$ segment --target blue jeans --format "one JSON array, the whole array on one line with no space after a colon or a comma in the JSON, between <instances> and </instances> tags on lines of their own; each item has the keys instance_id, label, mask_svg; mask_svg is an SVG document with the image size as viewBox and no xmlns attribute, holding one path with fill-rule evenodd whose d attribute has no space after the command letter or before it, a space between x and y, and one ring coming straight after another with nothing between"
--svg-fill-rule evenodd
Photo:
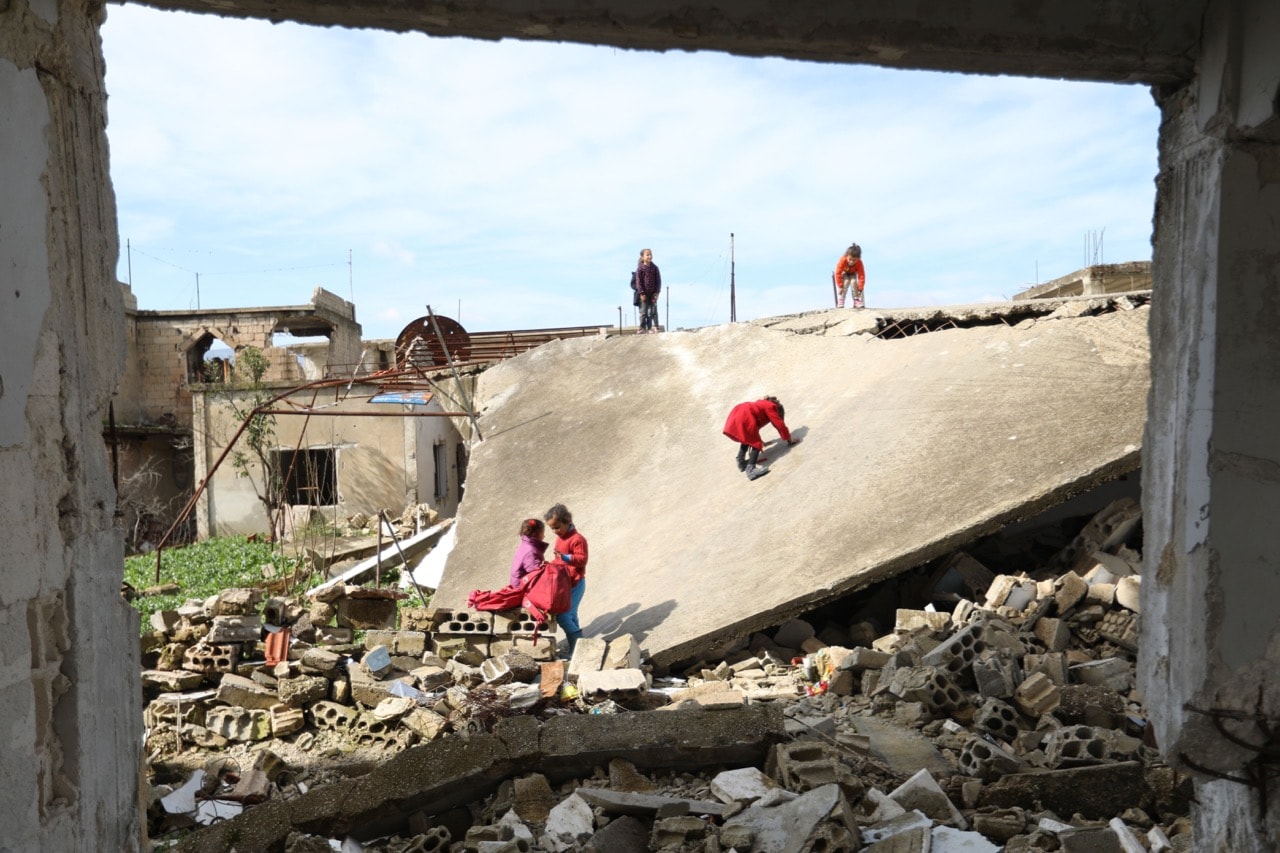
<instances>
[{"instance_id":1,"label":"blue jeans","mask_svg":"<svg viewBox=\"0 0 1280 853\"><path fill-rule=\"evenodd\" d=\"M570 609L557 617L557 622L567 635L581 631L578 616L578 608L585 592L586 585L585 577L571 588Z\"/></svg>"}]
</instances>

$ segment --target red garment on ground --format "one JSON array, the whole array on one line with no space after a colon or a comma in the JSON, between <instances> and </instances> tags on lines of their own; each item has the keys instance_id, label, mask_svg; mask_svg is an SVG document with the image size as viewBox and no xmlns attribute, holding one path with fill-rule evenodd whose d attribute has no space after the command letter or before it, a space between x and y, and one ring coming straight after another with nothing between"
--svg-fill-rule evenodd
<instances>
[{"instance_id":1,"label":"red garment on ground","mask_svg":"<svg viewBox=\"0 0 1280 853\"><path fill-rule=\"evenodd\" d=\"M771 422L784 440L791 441L791 435L775 402L762 399L756 401L740 403L732 409L724 426L723 434L737 442L763 451L763 444L760 434L760 428Z\"/></svg>"}]
</instances>

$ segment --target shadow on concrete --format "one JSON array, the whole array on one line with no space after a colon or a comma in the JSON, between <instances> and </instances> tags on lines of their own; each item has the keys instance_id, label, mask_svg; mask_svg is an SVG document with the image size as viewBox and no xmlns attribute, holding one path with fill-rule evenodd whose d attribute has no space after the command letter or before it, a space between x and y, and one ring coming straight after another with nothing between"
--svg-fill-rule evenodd
<instances>
[{"instance_id":1,"label":"shadow on concrete","mask_svg":"<svg viewBox=\"0 0 1280 853\"><path fill-rule=\"evenodd\" d=\"M771 464L789 454L793 447L779 437L770 442L765 442L764 454ZM808 433L808 426L802 426L791 430L792 439L801 443Z\"/></svg>"},{"instance_id":2,"label":"shadow on concrete","mask_svg":"<svg viewBox=\"0 0 1280 853\"><path fill-rule=\"evenodd\" d=\"M638 604L633 603L595 618L585 628L584 633L589 636L613 637L623 634L631 634L642 644L650 630L663 622L676 607L677 603L673 598L640 610Z\"/></svg>"}]
</instances>

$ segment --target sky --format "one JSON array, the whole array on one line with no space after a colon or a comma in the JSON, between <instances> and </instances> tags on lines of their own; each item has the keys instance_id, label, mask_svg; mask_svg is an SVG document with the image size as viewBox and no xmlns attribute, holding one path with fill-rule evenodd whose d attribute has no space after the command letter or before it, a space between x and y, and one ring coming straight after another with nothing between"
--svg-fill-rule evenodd
<instances>
[{"instance_id":1,"label":"sky","mask_svg":"<svg viewBox=\"0 0 1280 853\"><path fill-rule=\"evenodd\" d=\"M629 281L641 248L651 248L665 288L660 316L672 329L729 322L731 284L739 321L830 307L831 271L850 241L862 246L871 309L996 301L1089 264L1150 260L1159 114L1147 87L897 70L676 51L661 53L546 42L484 41L229 19L110 4L104 28L110 167L118 211L121 280L130 284L142 310L305 305L319 286L354 302L365 338L392 338L430 308L472 331L614 324L635 324Z\"/></svg>"}]
</instances>

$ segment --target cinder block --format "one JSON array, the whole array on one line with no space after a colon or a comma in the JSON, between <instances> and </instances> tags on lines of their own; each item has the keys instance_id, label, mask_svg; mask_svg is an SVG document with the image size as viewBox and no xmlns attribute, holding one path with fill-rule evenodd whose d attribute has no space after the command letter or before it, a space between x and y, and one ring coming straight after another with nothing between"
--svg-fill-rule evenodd
<instances>
[{"instance_id":1,"label":"cinder block","mask_svg":"<svg viewBox=\"0 0 1280 853\"><path fill-rule=\"evenodd\" d=\"M1139 616L1122 610L1108 612L1098 627L1099 635L1129 651L1136 653L1137 649L1139 630Z\"/></svg>"},{"instance_id":2,"label":"cinder block","mask_svg":"<svg viewBox=\"0 0 1280 853\"><path fill-rule=\"evenodd\" d=\"M461 635L489 637L493 633L494 623L493 614L486 611L479 611L457 610L448 613L448 618L438 621L434 633L438 635Z\"/></svg>"},{"instance_id":3,"label":"cinder block","mask_svg":"<svg viewBox=\"0 0 1280 853\"><path fill-rule=\"evenodd\" d=\"M975 714L973 724L975 729L980 732L985 732L1004 742L1012 744L1024 727L1018 712L1010 705L994 697L983 702Z\"/></svg>"},{"instance_id":4,"label":"cinder block","mask_svg":"<svg viewBox=\"0 0 1280 853\"><path fill-rule=\"evenodd\" d=\"M1110 756L1110 731L1089 726L1072 726L1058 729L1050 733L1046 746L1046 756L1050 767L1069 767L1105 763Z\"/></svg>"},{"instance_id":5,"label":"cinder block","mask_svg":"<svg viewBox=\"0 0 1280 853\"><path fill-rule=\"evenodd\" d=\"M276 738L283 737L301 730L305 725L305 715L302 709L280 704L269 708L271 733Z\"/></svg>"},{"instance_id":6,"label":"cinder block","mask_svg":"<svg viewBox=\"0 0 1280 853\"><path fill-rule=\"evenodd\" d=\"M967 775L989 782L1011 773L1019 772L1021 764L1013 754L997 745L978 738L974 738L967 742L961 751L959 762L961 770Z\"/></svg>"},{"instance_id":7,"label":"cinder block","mask_svg":"<svg viewBox=\"0 0 1280 853\"><path fill-rule=\"evenodd\" d=\"M333 730L345 730L351 728L358 714L356 710L350 706L328 701L320 701L305 710L312 722L318 729Z\"/></svg>"},{"instance_id":8,"label":"cinder block","mask_svg":"<svg viewBox=\"0 0 1280 853\"><path fill-rule=\"evenodd\" d=\"M238 645L207 644L202 642L187 649L183 655L183 668L190 671L206 673L226 673L233 672L238 664L240 649Z\"/></svg>"},{"instance_id":9,"label":"cinder block","mask_svg":"<svg viewBox=\"0 0 1280 853\"><path fill-rule=\"evenodd\" d=\"M921 661L924 665L938 667L947 671L951 678L972 683L973 679L971 667L975 659L987 649L985 638L985 627L980 624L973 624L957 632L948 639L923 656Z\"/></svg>"},{"instance_id":10,"label":"cinder block","mask_svg":"<svg viewBox=\"0 0 1280 853\"><path fill-rule=\"evenodd\" d=\"M889 692L906 702L919 702L933 715L943 715L949 711L957 709L964 704L964 695L956 685L945 675L944 671L934 667L922 666L918 667L905 667L894 670L889 686Z\"/></svg>"},{"instance_id":11,"label":"cinder block","mask_svg":"<svg viewBox=\"0 0 1280 853\"><path fill-rule=\"evenodd\" d=\"M229 740L246 742L264 740L271 737L271 716L268 711L259 709L247 709L239 707L217 707L209 710L206 715L206 727L217 734Z\"/></svg>"}]
</instances>

